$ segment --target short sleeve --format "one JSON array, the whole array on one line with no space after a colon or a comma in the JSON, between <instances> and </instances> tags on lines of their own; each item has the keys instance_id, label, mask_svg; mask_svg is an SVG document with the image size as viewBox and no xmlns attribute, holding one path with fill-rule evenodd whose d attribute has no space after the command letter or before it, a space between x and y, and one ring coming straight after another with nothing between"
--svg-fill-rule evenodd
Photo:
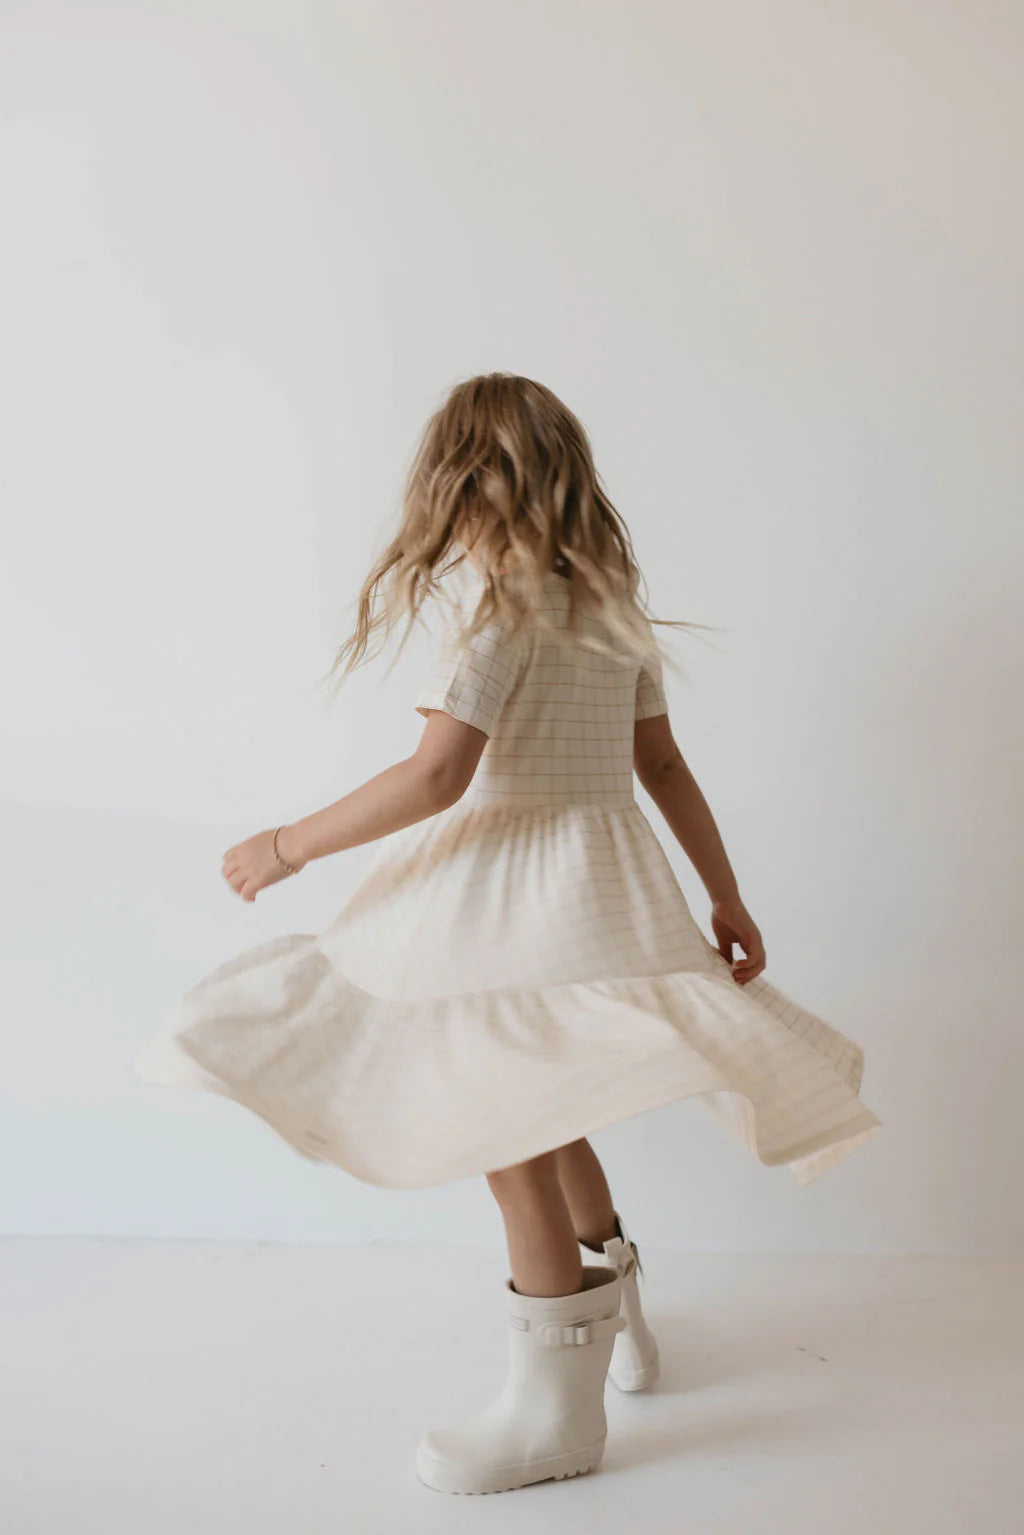
<instances>
[{"instance_id":1,"label":"short sleeve","mask_svg":"<svg viewBox=\"0 0 1024 1535\"><path fill-rule=\"evenodd\" d=\"M449 630L442 639L428 672L415 699L415 707L421 714L435 708L490 735L494 732L503 709L520 675L520 647L511 643L503 626L494 621L461 645L453 630Z\"/></svg>"},{"instance_id":2,"label":"short sleeve","mask_svg":"<svg viewBox=\"0 0 1024 1535\"><path fill-rule=\"evenodd\" d=\"M641 666L637 680L635 702L635 721L668 713L667 699L664 688L662 669L660 657L652 657Z\"/></svg>"}]
</instances>

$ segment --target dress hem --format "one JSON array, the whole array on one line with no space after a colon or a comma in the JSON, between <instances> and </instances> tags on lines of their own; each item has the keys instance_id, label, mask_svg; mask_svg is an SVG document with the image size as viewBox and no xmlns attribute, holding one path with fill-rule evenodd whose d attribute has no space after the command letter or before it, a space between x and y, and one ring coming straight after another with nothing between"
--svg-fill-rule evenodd
<instances>
[{"instance_id":1,"label":"dress hem","mask_svg":"<svg viewBox=\"0 0 1024 1535\"><path fill-rule=\"evenodd\" d=\"M712 1098L723 1094L737 1101L737 1106L756 1121L756 1109L750 1098L734 1089L710 1089L652 1095L628 1109L618 1109L609 1116L568 1123L564 1135L552 1143L549 1137L540 1137L536 1144L524 1143L511 1160L450 1170L443 1178L420 1181L413 1178L387 1178L358 1165L354 1158L343 1161L313 1151L308 1131L288 1125L279 1112L265 1100L240 1092L237 1088L199 1068L192 1074L183 1064L173 1075L154 1073L137 1064L138 1075L151 1084L195 1088L231 1101L253 1113L280 1139L310 1163L336 1167L370 1186L398 1191L411 1191L462 1181L523 1162L656 1109L693 1098L700 1099L710 1108ZM806 1186L875 1136L885 1126L865 1107L859 1125L840 1141L822 1135L795 1153L766 1158L753 1146L748 1146L763 1167L788 1166L798 1186ZM189 1065L197 1066L189 1056Z\"/></svg>"},{"instance_id":2,"label":"dress hem","mask_svg":"<svg viewBox=\"0 0 1024 1535\"><path fill-rule=\"evenodd\" d=\"M762 980L740 989L719 955L720 973L681 971L516 991L473 993L407 1004L378 998L339 974L312 937L297 935L256 967L251 994L218 998L214 976L183 998L165 1026L135 1058L136 1072L147 1082L196 1087L247 1107L305 1159L337 1166L366 1184L394 1189L430 1188L514 1165L670 1102L697 1096L765 1167L789 1165L798 1186L809 1183L872 1138L883 1125L858 1097L864 1061L861 1050L813 1015L798 1011L799 1029L744 992L756 986L769 998L782 996ZM499 1081L496 1106L480 1113L471 1093L459 1098L442 1069L434 1085L438 1094L453 1093L449 1113L410 1130L392 1083L376 1084L383 1114L393 1114L394 1131L375 1123L378 1144L372 1157L359 1155L367 1141L365 1111L357 1093L347 1104L331 1098L331 1082L346 1080L359 1044L402 1026L410 1017L408 1038L445 1034L454 1053L450 1070L458 1078L465 1031L493 1040L508 1062L526 1062L504 1101L521 1113L503 1129ZM308 968L312 1045L321 1052L294 1066L302 1051L293 1020L267 1009L266 965ZM573 1030L575 1054L562 1057L543 1031L518 1035L525 1002ZM229 1014L234 1021L226 1040L219 1040L219 1026ZM230 965L221 985L237 984L239 971ZM459 1146L459 1124L478 1116ZM251 1040L244 1030L263 1005ZM273 1081L273 1092L260 1091L259 1081ZM323 1009L330 1013L325 1046Z\"/></svg>"}]
</instances>

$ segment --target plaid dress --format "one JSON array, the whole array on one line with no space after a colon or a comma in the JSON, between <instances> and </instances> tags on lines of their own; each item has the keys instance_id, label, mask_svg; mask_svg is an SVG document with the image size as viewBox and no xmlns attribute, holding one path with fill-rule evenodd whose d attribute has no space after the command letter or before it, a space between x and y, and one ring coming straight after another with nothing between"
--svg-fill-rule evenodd
<instances>
[{"instance_id":1,"label":"plaid dress","mask_svg":"<svg viewBox=\"0 0 1024 1535\"><path fill-rule=\"evenodd\" d=\"M441 709L487 735L471 787L453 807L380 840L360 885L326 931L264 942L211 972L177 1002L135 1063L142 1077L224 1093L259 1115L304 1156L338 1165L366 1182L393 1187L428 1186L509 1166L675 1098L697 1097L766 1165L788 1164L800 1184L813 1179L878 1131L880 1122L860 1101L862 1049L760 977L741 987L695 921L659 840L634 795L634 720L668 712L660 663L557 644L538 630L515 641L495 622L464 646L447 630L414 702L420 713ZM568 583L553 571L546 577L545 603L556 623L569 605Z\"/></svg>"}]
</instances>

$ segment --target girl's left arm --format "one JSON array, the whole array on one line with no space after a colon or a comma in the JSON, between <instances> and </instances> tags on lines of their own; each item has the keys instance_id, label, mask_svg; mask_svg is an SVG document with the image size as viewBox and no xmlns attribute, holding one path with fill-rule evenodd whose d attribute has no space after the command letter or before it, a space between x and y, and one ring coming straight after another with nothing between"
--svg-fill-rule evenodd
<instances>
[{"instance_id":1,"label":"girl's left arm","mask_svg":"<svg viewBox=\"0 0 1024 1535\"><path fill-rule=\"evenodd\" d=\"M279 829L276 848L282 860L297 872L309 861L381 838L450 807L460 798L471 782L487 739L487 733L440 710L430 710L418 749L412 756L390 766L338 801L300 820ZM274 852L274 830L263 831L230 849L224 856L222 871L227 883L245 899L252 902L259 891L287 877L288 872Z\"/></svg>"}]
</instances>

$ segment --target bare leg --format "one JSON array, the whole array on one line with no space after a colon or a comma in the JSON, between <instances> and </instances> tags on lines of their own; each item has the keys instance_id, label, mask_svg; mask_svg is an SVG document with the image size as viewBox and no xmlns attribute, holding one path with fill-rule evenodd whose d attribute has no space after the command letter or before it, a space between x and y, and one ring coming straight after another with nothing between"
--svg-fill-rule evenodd
<instances>
[{"instance_id":1,"label":"bare leg","mask_svg":"<svg viewBox=\"0 0 1024 1535\"><path fill-rule=\"evenodd\" d=\"M513 1286L518 1293L536 1298L578 1294L582 1281L582 1267L574 1226L559 1177L558 1152L549 1152L529 1161L487 1174L488 1183L499 1205L506 1233Z\"/></svg>"},{"instance_id":2,"label":"bare leg","mask_svg":"<svg viewBox=\"0 0 1024 1535\"><path fill-rule=\"evenodd\" d=\"M607 1180L598 1157L586 1139L580 1139L558 1149L556 1153L559 1178L571 1216L575 1233L581 1242L600 1251L604 1242L617 1235L616 1217Z\"/></svg>"}]
</instances>

